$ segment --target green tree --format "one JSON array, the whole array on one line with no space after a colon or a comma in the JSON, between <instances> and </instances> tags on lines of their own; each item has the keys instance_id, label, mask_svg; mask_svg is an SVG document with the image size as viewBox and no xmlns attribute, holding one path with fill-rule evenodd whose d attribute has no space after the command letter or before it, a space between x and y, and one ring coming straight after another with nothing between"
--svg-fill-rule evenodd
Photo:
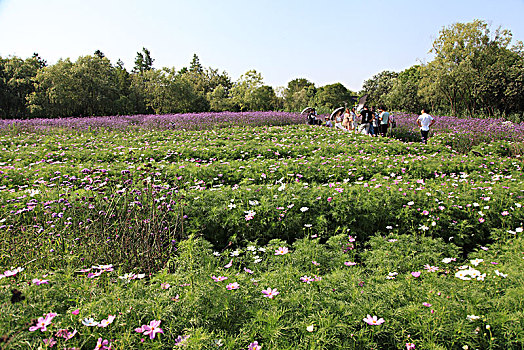
<instances>
[{"instance_id":1,"label":"green tree","mask_svg":"<svg viewBox=\"0 0 524 350\"><path fill-rule=\"evenodd\" d=\"M327 85L318 88L314 98L315 106L326 109L331 110L351 103L354 93L346 88L345 86L340 83L333 84Z\"/></svg>"},{"instance_id":2,"label":"green tree","mask_svg":"<svg viewBox=\"0 0 524 350\"><path fill-rule=\"evenodd\" d=\"M256 70L250 70L243 75L239 79L234 85L231 90L231 94L233 102L239 107L240 111L243 111L251 109L252 105L251 97L255 91L259 88L263 86L263 79L260 73L256 72Z\"/></svg>"},{"instance_id":3,"label":"green tree","mask_svg":"<svg viewBox=\"0 0 524 350\"><path fill-rule=\"evenodd\" d=\"M421 85L421 92L428 102L434 103L438 100L445 101L449 107L450 112L455 115L466 113L473 116L479 110L491 110L501 108L493 105L493 100L485 94L492 88L500 92L500 88L492 80L504 75L503 70L511 65L510 52L516 53L510 46L512 39L511 31L499 28L492 32L486 21L475 20L468 23L457 23L441 30L438 37L434 42L431 52L435 55L435 59L423 67Z\"/></svg>"},{"instance_id":4,"label":"green tree","mask_svg":"<svg viewBox=\"0 0 524 350\"><path fill-rule=\"evenodd\" d=\"M80 56L74 64L68 59L61 60L54 65L40 70L35 78L35 90L29 97L29 103L32 114L36 116L82 116L105 115L114 114L117 110L115 102L118 100L119 94L115 70L108 59L94 56Z\"/></svg>"},{"instance_id":5,"label":"green tree","mask_svg":"<svg viewBox=\"0 0 524 350\"><path fill-rule=\"evenodd\" d=\"M313 101L316 91L315 85L307 79L303 78L297 78L299 79L294 79L288 82L287 86L284 90L283 94L284 102L284 108L289 111L300 111L304 108L313 103Z\"/></svg>"},{"instance_id":6,"label":"green tree","mask_svg":"<svg viewBox=\"0 0 524 350\"><path fill-rule=\"evenodd\" d=\"M133 69L134 74L135 73L140 73L153 69L153 64L154 60L151 56L150 51L144 47L141 52L137 52L137 55L135 59L135 65Z\"/></svg>"},{"instance_id":7,"label":"green tree","mask_svg":"<svg viewBox=\"0 0 524 350\"><path fill-rule=\"evenodd\" d=\"M419 92L419 86L421 78L421 68L419 65L415 65L399 73L397 78L392 80L392 86L389 92L384 98L386 106L391 109L405 111L413 113L417 113L422 109L423 105Z\"/></svg>"},{"instance_id":8,"label":"green tree","mask_svg":"<svg viewBox=\"0 0 524 350\"><path fill-rule=\"evenodd\" d=\"M176 72L174 68L164 68L160 70L150 70L136 76L135 79L139 80L143 91L144 99L146 106L152 109L155 114L198 112L208 108L208 102L202 95L196 92L186 74L181 75Z\"/></svg>"},{"instance_id":9,"label":"green tree","mask_svg":"<svg viewBox=\"0 0 524 350\"><path fill-rule=\"evenodd\" d=\"M229 93L227 88L222 85L219 85L213 89L213 91L207 93L207 99L209 102L211 111L217 112L226 111L235 111L235 104L232 99Z\"/></svg>"},{"instance_id":10,"label":"green tree","mask_svg":"<svg viewBox=\"0 0 524 350\"><path fill-rule=\"evenodd\" d=\"M34 90L33 79L37 74L43 63L38 55L24 60L18 57L13 57L6 59L0 58L0 116L6 118L25 118L29 114L27 102L27 98Z\"/></svg>"},{"instance_id":11,"label":"green tree","mask_svg":"<svg viewBox=\"0 0 524 350\"><path fill-rule=\"evenodd\" d=\"M118 93L119 96L117 101L115 102L117 114L124 115L133 114L138 112L134 107L132 91L131 87L132 83L132 79L131 75L125 68L123 62L119 59L115 67L115 75Z\"/></svg>"},{"instance_id":12,"label":"green tree","mask_svg":"<svg viewBox=\"0 0 524 350\"><path fill-rule=\"evenodd\" d=\"M360 95L368 95L367 98L366 103L370 105L377 106L387 105L388 100L387 96L392 90L396 79L398 75L398 73L390 71L383 71L364 81L363 85L363 89Z\"/></svg>"},{"instance_id":13,"label":"green tree","mask_svg":"<svg viewBox=\"0 0 524 350\"><path fill-rule=\"evenodd\" d=\"M273 88L267 85L263 85L253 91L248 100L250 110L261 111L268 111L275 110L277 105L277 97Z\"/></svg>"}]
</instances>

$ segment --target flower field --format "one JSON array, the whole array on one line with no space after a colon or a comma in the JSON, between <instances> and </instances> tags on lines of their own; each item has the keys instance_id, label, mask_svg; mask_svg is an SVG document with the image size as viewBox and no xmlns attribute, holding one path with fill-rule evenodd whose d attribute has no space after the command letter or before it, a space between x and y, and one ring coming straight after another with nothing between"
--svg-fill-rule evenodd
<instances>
[{"instance_id":1,"label":"flower field","mask_svg":"<svg viewBox=\"0 0 524 350\"><path fill-rule=\"evenodd\" d=\"M256 113L110 117L0 122L0 349L6 349L255 349L521 349L524 345L524 173L524 126L497 120L439 117L427 145L420 144L413 116L397 115L398 126L389 138L374 138L305 125L303 118L293 113Z\"/></svg>"}]
</instances>

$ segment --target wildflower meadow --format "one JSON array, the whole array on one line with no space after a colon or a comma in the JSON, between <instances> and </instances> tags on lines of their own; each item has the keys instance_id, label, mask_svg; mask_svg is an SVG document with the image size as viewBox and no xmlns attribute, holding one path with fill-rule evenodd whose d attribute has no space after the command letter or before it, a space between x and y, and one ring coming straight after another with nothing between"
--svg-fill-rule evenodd
<instances>
[{"instance_id":1,"label":"wildflower meadow","mask_svg":"<svg viewBox=\"0 0 524 350\"><path fill-rule=\"evenodd\" d=\"M493 119L438 117L427 144L421 144L414 116L398 114L396 127L385 137L371 137L308 124L296 113L264 112L150 116L125 116L47 120L12 120L0 122L0 349L6 349L355 349L522 349L524 345L524 125Z\"/></svg>"}]
</instances>

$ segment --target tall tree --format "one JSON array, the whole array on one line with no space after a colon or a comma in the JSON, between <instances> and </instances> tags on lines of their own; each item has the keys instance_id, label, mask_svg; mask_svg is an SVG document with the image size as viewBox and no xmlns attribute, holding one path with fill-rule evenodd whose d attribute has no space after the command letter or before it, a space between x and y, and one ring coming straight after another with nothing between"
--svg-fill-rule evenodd
<instances>
[{"instance_id":1,"label":"tall tree","mask_svg":"<svg viewBox=\"0 0 524 350\"><path fill-rule=\"evenodd\" d=\"M241 111L249 110L252 107L251 96L255 91L257 89L263 86L263 80L262 75L255 70L250 70L242 75L239 79L234 85L231 91L232 97L233 102L238 106Z\"/></svg>"},{"instance_id":2,"label":"tall tree","mask_svg":"<svg viewBox=\"0 0 524 350\"><path fill-rule=\"evenodd\" d=\"M330 110L342 106L346 104L351 104L353 93L340 83L336 83L323 86L317 89L314 100L316 106Z\"/></svg>"},{"instance_id":3,"label":"tall tree","mask_svg":"<svg viewBox=\"0 0 524 350\"><path fill-rule=\"evenodd\" d=\"M298 111L313 103L313 99L316 92L316 89L313 83L308 80L304 78L298 78L292 80L288 82L287 86L284 90L283 94L284 102L284 108L289 111Z\"/></svg>"},{"instance_id":4,"label":"tall tree","mask_svg":"<svg viewBox=\"0 0 524 350\"><path fill-rule=\"evenodd\" d=\"M498 56L508 50L512 39L511 31L499 28L493 32L485 21L475 20L468 23L457 23L442 29L434 43L431 51L435 56L434 60L424 66L421 84L421 90L424 95L446 101L453 115L466 113L473 116L482 106L482 83L484 75L494 63L498 61Z\"/></svg>"},{"instance_id":5,"label":"tall tree","mask_svg":"<svg viewBox=\"0 0 524 350\"><path fill-rule=\"evenodd\" d=\"M399 73L397 78L392 80L392 87L384 98L386 106L391 109L407 111L413 113L417 113L422 109L423 105L419 91L419 86L421 78L421 74L420 72L421 68L419 65L415 65Z\"/></svg>"},{"instance_id":6,"label":"tall tree","mask_svg":"<svg viewBox=\"0 0 524 350\"><path fill-rule=\"evenodd\" d=\"M368 94L367 100L367 104L378 106L384 105L388 102L386 97L388 93L393 89L394 82L398 75L398 73L386 70L379 73L375 75L371 78L364 81L362 90L361 95Z\"/></svg>"},{"instance_id":7,"label":"tall tree","mask_svg":"<svg viewBox=\"0 0 524 350\"><path fill-rule=\"evenodd\" d=\"M141 52L137 52L137 55L135 59L135 65L133 69L133 72L138 73L142 73L144 72L152 69L154 60L151 56L150 51L144 47Z\"/></svg>"},{"instance_id":8,"label":"tall tree","mask_svg":"<svg viewBox=\"0 0 524 350\"><path fill-rule=\"evenodd\" d=\"M43 63L38 57L32 57L24 60L18 57L11 57L7 59L0 59L0 116L7 118L26 118L28 115L27 102L27 98L34 90L33 80L37 73Z\"/></svg>"}]
</instances>

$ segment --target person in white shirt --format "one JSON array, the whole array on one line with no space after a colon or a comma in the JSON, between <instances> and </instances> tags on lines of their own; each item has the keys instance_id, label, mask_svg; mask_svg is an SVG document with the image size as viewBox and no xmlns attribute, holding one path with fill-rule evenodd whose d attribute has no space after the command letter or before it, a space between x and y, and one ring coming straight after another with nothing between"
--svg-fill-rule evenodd
<instances>
[{"instance_id":1,"label":"person in white shirt","mask_svg":"<svg viewBox=\"0 0 524 350\"><path fill-rule=\"evenodd\" d=\"M435 122L435 120L432 116L427 113L427 109L422 109L421 111L421 115L417 118L417 123L420 128L421 132L422 141L425 145L427 142L428 136L430 128Z\"/></svg>"}]
</instances>

